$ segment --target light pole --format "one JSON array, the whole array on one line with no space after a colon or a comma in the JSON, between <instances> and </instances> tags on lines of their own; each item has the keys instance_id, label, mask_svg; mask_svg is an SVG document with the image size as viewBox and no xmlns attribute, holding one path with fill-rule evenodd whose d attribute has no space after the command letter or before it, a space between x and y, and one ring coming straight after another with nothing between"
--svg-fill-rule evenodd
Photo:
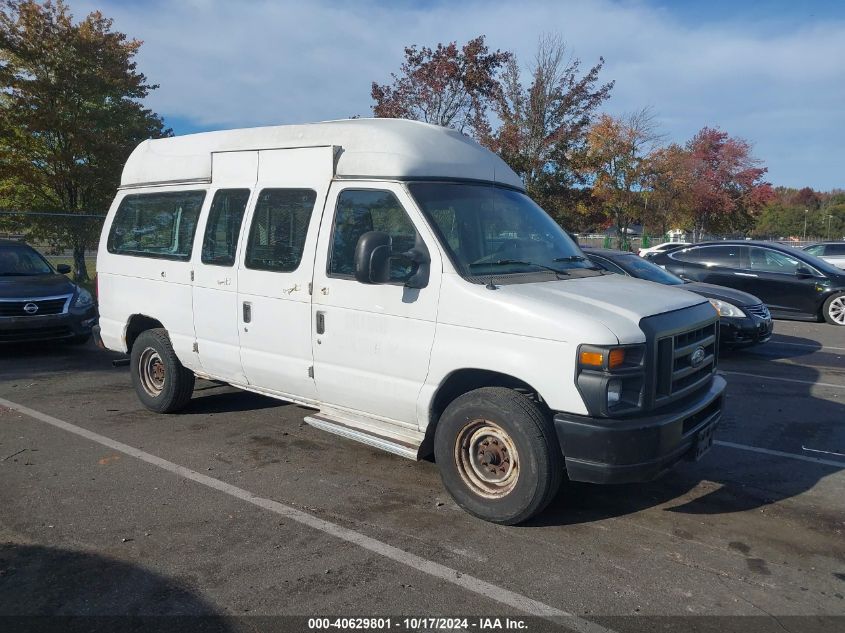
<instances>
[{"instance_id":1,"label":"light pole","mask_svg":"<svg viewBox=\"0 0 845 633\"><path fill-rule=\"evenodd\" d=\"M827 239L828 241L830 240L831 222L832 218L832 214L829 214L828 217Z\"/></svg>"},{"instance_id":2,"label":"light pole","mask_svg":"<svg viewBox=\"0 0 845 633\"><path fill-rule=\"evenodd\" d=\"M806 238L807 220L808 209L805 209L804 227L803 232L803 237L802 241L806 242Z\"/></svg>"}]
</instances>

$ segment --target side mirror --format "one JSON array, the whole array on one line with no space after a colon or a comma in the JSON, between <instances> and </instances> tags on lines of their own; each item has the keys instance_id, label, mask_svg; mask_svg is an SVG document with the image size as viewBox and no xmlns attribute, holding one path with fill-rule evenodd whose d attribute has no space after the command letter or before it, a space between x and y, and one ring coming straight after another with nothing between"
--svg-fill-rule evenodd
<instances>
[{"instance_id":1,"label":"side mirror","mask_svg":"<svg viewBox=\"0 0 845 633\"><path fill-rule=\"evenodd\" d=\"M361 235L356 246L354 257L355 269L355 278L358 282L366 284L384 284L390 281L390 266L391 260L397 260L414 267L414 271L405 283L405 287L420 289L426 287L429 281L430 265L429 251L418 234L413 248L403 253L397 253L392 250L392 240L387 233L376 231L371 231Z\"/></svg>"},{"instance_id":2,"label":"side mirror","mask_svg":"<svg viewBox=\"0 0 845 633\"><path fill-rule=\"evenodd\" d=\"M366 284L379 284L388 283L390 272L390 257L392 250L392 240L387 233L375 231L369 231L360 236L356 246L354 255L355 273L355 278L358 282Z\"/></svg>"},{"instance_id":3,"label":"side mirror","mask_svg":"<svg viewBox=\"0 0 845 633\"><path fill-rule=\"evenodd\" d=\"M814 276L813 272L808 268L804 266L798 266L795 272L796 276L801 278L805 278Z\"/></svg>"},{"instance_id":4,"label":"side mirror","mask_svg":"<svg viewBox=\"0 0 845 633\"><path fill-rule=\"evenodd\" d=\"M71 272L71 268L69 265L65 264L58 264L56 267L57 272L61 274L67 274Z\"/></svg>"}]
</instances>

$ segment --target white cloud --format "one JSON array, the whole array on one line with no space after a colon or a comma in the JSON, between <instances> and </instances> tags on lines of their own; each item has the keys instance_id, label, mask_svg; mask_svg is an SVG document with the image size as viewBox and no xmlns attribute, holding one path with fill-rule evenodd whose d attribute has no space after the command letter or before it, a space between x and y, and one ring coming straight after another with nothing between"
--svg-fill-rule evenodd
<instances>
[{"instance_id":1,"label":"white cloud","mask_svg":"<svg viewBox=\"0 0 845 633\"><path fill-rule=\"evenodd\" d=\"M601 55L607 60L603 78L617 82L607 109L615 114L651 104L671 139L683 141L704 125L718 126L755 143L756 153L768 163L773 183L824 188L845 186L839 153L845 144L845 22L807 22L790 27L785 20L751 25L727 22L687 23L670 12L641 3L589 2L504 2L497 0L437 3L308 1L292 2L205 0L132 3L86 0L71 3L77 17L96 7L115 19L117 28L144 41L138 65L159 88L149 99L149 106L168 117L178 117L204 127L230 127L320 120L370 114L370 82L386 82L402 61L402 48L410 43L432 44L485 34L490 46L514 51L521 60L530 60L542 32L559 32L587 67Z\"/></svg>"}]
</instances>

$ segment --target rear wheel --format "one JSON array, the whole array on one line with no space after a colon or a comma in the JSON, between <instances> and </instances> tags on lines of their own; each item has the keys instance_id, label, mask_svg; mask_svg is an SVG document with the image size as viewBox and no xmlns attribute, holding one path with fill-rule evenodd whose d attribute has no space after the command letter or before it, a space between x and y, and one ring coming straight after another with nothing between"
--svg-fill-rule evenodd
<instances>
[{"instance_id":1,"label":"rear wheel","mask_svg":"<svg viewBox=\"0 0 845 633\"><path fill-rule=\"evenodd\" d=\"M829 297L825 302L822 309L822 313L825 320L829 323L836 325L845 326L845 293L840 293Z\"/></svg>"},{"instance_id":2,"label":"rear wheel","mask_svg":"<svg viewBox=\"0 0 845 633\"><path fill-rule=\"evenodd\" d=\"M507 388L491 387L472 391L459 397L448 406L441 417L435 433L435 456L445 488L460 506L475 516L491 522L510 525L525 521L542 510L556 494L563 476L564 465L553 427L547 415L528 397Z\"/></svg>"},{"instance_id":3,"label":"rear wheel","mask_svg":"<svg viewBox=\"0 0 845 633\"><path fill-rule=\"evenodd\" d=\"M185 407L191 398L195 380L194 374L183 366L174 352L166 331L160 328L143 331L136 339L132 347L130 367L133 385L140 400L145 407L154 412L165 413L175 412Z\"/></svg>"}]
</instances>

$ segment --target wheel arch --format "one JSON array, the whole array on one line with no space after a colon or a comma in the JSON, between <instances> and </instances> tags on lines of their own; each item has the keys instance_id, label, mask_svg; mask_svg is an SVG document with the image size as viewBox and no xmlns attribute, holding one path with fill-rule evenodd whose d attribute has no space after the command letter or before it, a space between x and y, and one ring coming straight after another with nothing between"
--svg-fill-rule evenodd
<instances>
[{"instance_id":1,"label":"wheel arch","mask_svg":"<svg viewBox=\"0 0 845 633\"><path fill-rule=\"evenodd\" d=\"M163 324L158 320L145 314L132 314L128 320L125 329L124 337L127 353L131 353L132 347L138 336L143 332L150 329L163 328Z\"/></svg>"},{"instance_id":2,"label":"wheel arch","mask_svg":"<svg viewBox=\"0 0 845 633\"><path fill-rule=\"evenodd\" d=\"M419 451L419 458L427 457L433 454L433 445L437 424L442 414L451 402L460 396L471 391L484 387L505 387L526 395L539 404L543 412L550 413L550 409L537 389L521 379L509 374L492 370L476 368L461 368L453 371L447 375L439 385L430 401L428 413L428 422L424 438Z\"/></svg>"}]
</instances>

